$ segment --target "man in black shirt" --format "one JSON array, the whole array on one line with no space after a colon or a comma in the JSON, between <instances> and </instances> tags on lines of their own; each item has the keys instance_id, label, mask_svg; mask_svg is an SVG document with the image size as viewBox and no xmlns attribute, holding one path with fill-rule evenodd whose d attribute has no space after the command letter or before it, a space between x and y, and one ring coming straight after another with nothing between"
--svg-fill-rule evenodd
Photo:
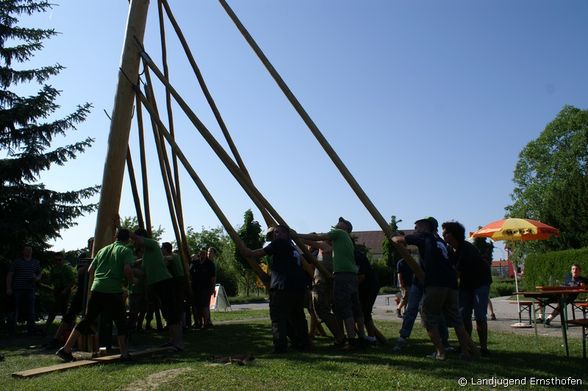
<instances>
[{"instance_id":1,"label":"man in black shirt","mask_svg":"<svg viewBox=\"0 0 588 391\"><path fill-rule=\"evenodd\" d=\"M271 256L270 269L271 273L270 290L270 316L272 323L272 329L274 348L274 353L285 353L287 349L287 341L289 336L292 347L303 351L310 347L307 324L304 313L304 302L306 286L306 278L296 250L291 241L288 228L284 226L277 226L274 230L274 238L266 247L250 251L249 256L259 258L267 255Z\"/></svg>"},{"instance_id":2,"label":"man in black shirt","mask_svg":"<svg viewBox=\"0 0 588 391\"><path fill-rule=\"evenodd\" d=\"M421 314L422 320L436 351L432 357L438 360L445 360L445 350L439 330L439 324L445 319L448 326L453 326L459 341L463 358L469 359L476 355L477 351L465 329L461 318L459 314L457 284L457 273L450 262L446 245L442 240L434 235L436 222L433 218L426 218L415 221L415 233L411 235L394 237L392 240L418 246L425 272L424 291Z\"/></svg>"},{"instance_id":3,"label":"man in black shirt","mask_svg":"<svg viewBox=\"0 0 588 391\"><path fill-rule=\"evenodd\" d=\"M472 330L472 311L476 321L476 327L482 356L488 356L487 341L488 334L487 313L490 285L492 281L490 266L483 258L475 246L465 240L465 227L458 222L444 222L442 226L444 239L450 247L450 256L452 263L456 265L459 276L459 310L466 330L471 337Z\"/></svg>"},{"instance_id":4,"label":"man in black shirt","mask_svg":"<svg viewBox=\"0 0 588 391\"><path fill-rule=\"evenodd\" d=\"M212 326L210 318L210 300L215 291L216 274L215 265L207 256L207 252L203 249L199 255L198 260L192 262L190 266L190 273L192 284L195 323L195 327L206 329Z\"/></svg>"}]
</instances>

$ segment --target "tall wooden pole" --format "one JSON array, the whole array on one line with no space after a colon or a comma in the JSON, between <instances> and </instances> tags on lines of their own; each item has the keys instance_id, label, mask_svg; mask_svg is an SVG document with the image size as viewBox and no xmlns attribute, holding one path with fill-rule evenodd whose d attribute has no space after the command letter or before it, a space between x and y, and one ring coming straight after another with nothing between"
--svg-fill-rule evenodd
<instances>
[{"instance_id":1,"label":"tall wooden pole","mask_svg":"<svg viewBox=\"0 0 588 391\"><path fill-rule=\"evenodd\" d=\"M393 232L389 225L357 182L345 165L320 131L316 125L260 48L225 0L219 0L220 3L243 36L293 106L343 176L357 196L381 228L395 248L407 262L417 277L422 281L424 280L424 273L419 264L411 257L409 252L403 247L392 241Z\"/></svg>"},{"instance_id":2,"label":"tall wooden pole","mask_svg":"<svg viewBox=\"0 0 588 391\"><path fill-rule=\"evenodd\" d=\"M100 249L111 242L115 233L115 219L118 214L122 188L129 136L132 118L132 110L135 97L132 82L138 79L140 56L137 41L142 42L144 35L149 5L149 0L131 0L130 3L120 69L111 122L107 154L105 162L97 220L95 231L94 254Z\"/></svg>"},{"instance_id":3,"label":"tall wooden pole","mask_svg":"<svg viewBox=\"0 0 588 391\"><path fill-rule=\"evenodd\" d=\"M183 48L189 62L198 81L204 95L217 121L237 164L246 176L251 177L243 161L215 102L210 91L198 66L186 39L173 14L167 0L160 0L158 4L164 7L170 21ZM267 210L261 209L260 211L268 227L276 225L276 223ZM169 82L169 79L164 62L164 75ZM170 127L170 135L174 135L173 131ZM171 95L167 92L167 98ZM161 9L160 11L160 19L161 17Z\"/></svg>"}]
</instances>

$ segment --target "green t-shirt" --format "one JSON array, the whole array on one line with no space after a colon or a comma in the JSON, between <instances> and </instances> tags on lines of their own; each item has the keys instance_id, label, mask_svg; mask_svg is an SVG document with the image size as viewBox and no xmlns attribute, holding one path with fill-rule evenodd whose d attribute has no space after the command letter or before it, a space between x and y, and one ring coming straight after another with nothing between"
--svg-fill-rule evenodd
<instances>
[{"instance_id":1,"label":"green t-shirt","mask_svg":"<svg viewBox=\"0 0 588 391\"><path fill-rule=\"evenodd\" d=\"M147 285L151 285L163 280L172 278L172 276L167 269L161 250L157 241L147 238L143 238L144 242L143 266L145 270Z\"/></svg>"},{"instance_id":2,"label":"green t-shirt","mask_svg":"<svg viewBox=\"0 0 588 391\"><path fill-rule=\"evenodd\" d=\"M357 273L357 268L354 256L354 245L348 233L344 230L333 228L328 234L328 235L332 242L333 246L333 273L342 272Z\"/></svg>"},{"instance_id":3,"label":"green t-shirt","mask_svg":"<svg viewBox=\"0 0 588 391\"><path fill-rule=\"evenodd\" d=\"M72 267L67 264L60 265L55 265L51 268L50 273L50 281L55 291L61 291L66 288L70 288L74 285L76 276L74 271Z\"/></svg>"},{"instance_id":4,"label":"green t-shirt","mask_svg":"<svg viewBox=\"0 0 588 391\"><path fill-rule=\"evenodd\" d=\"M94 258L90 266L95 270L94 279L91 289L93 291L104 293L123 293L122 287L124 275L124 265L131 265L134 261L133 251L122 243L117 241L100 250Z\"/></svg>"},{"instance_id":5,"label":"green t-shirt","mask_svg":"<svg viewBox=\"0 0 588 391\"><path fill-rule=\"evenodd\" d=\"M171 261L169 261L168 268L169 271L174 278L177 277L183 277L184 275L184 268L183 263L179 255L173 253Z\"/></svg>"}]
</instances>

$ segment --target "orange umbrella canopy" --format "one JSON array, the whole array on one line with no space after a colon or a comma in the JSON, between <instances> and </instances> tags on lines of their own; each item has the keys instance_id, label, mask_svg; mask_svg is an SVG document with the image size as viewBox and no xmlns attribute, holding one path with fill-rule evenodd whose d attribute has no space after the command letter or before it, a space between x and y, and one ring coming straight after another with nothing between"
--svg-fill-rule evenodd
<instances>
[{"instance_id":1,"label":"orange umbrella canopy","mask_svg":"<svg viewBox=\"0 0 588 391\"><path fill-rule=\"evenodd\" d=\"M507 218L493 222L470 234L473 237L487 237L496 240L512 240L516 241L539 240L545 240L555 236L559 236L559 230L553 227L538 221L529 219L511 218Z\"/></svg>"}]
</instances>

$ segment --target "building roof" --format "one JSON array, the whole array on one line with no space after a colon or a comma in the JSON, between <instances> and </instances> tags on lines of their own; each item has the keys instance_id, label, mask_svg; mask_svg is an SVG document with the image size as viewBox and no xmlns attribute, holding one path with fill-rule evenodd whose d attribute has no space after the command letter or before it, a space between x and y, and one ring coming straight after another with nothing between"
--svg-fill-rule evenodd
<instances>
[{"instance_id":1,"label":"building roof","mask_svg":"<svg viewBox=\"0 0 588 391\"><path fill-rule=\"evenodd\" d=\"M364 245L369 249L370 253L374 258L378 258L383 256L382 243L385 238L385 235L383 231L378 230L376 231L353 231L350 235L356 238L356 243ZM413 230L402 230L405 234L409 234L413 233Z\"/></svg>"}]
</instances>

